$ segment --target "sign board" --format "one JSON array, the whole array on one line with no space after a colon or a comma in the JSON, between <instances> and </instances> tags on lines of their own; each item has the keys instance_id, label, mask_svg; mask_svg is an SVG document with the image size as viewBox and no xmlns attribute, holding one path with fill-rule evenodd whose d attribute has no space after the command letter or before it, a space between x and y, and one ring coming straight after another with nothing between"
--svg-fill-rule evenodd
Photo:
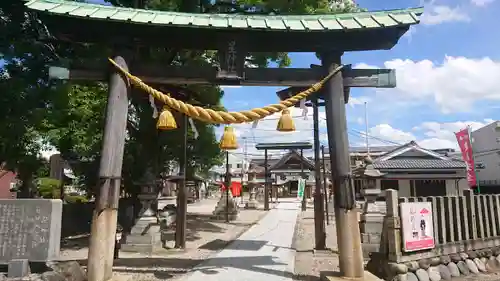
<instances>
[{"instance_id":1,"label":"sign board","mask_svg":"<svg viewBox=\"0 0 500 281\"><path fill-rule=\"evenodd\" d=\"M280 174L283 174L281 175L288 176L300 176L301 174L301 172L284 172Z\"/></svg>"},{"instance_id":2,"label":"sign board","mask_svg":"<svg viewBox=\"0 0 500 281\"><path fill-rule=\"evenodd\" d=\"M302 199L303 195L304 197L305 186L306 182L305 179L298 179L298 188L297 197L298 199Z\"/></svg>"},{"instance_id":3,"label":"sign board","mask_svg":"<svg viewBox=\"0 0 500 281\"><path fill-rule=\"evenodd\" d=\"M25 259L35 262L44 262L52 260L57 260L59 256L61 232L62 210L62 201L49 199L1 199L0 204L0 264L8 262L13 259Z\"/></svg>"},{"instance_id":4,"label":"sign board","mask_svg":"<svg viewBox=\"0 0 500 281\"><path fill-rule=\"evenodd\" d=\"M429 202L413 202L409 203L401 203L400 207L403 235L403 248L405 252L410 252L434 248L435 246L432 211L432 204Z\"/></svg>"}]
</instances>

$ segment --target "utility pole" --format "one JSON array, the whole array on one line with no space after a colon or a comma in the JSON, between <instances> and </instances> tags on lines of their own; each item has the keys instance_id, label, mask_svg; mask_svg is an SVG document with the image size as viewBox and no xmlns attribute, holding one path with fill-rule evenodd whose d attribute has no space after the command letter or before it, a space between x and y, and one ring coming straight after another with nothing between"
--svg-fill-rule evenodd
<instances>
[{"instance_id":1,"label":"utility pole","mask_svg":"<svg viewBox=\"0 0 500 281\"><path fill-rule=\"evenodd\" d=\"M104 281L111 280L113 263L116 231L123 159L127 121L129 84L127 80L117 69L113 68L110 77L108 92L108 98L106 112L106 117L101 154L99 173L99 192L92 218L90 242L88 257L88 265L87 269L89 281ZM113 60L125 70L129 70L123 57L117 56Z\"/></svg>"},{"instance_id":2,"label":"utility pole","mask_svg":"<svg viewBox=\"0 0 500 281\"><path fill-rule=\"evenodd\" d=\"M244 142L243 153L243 158L241 166L241 181L240 179L242 189L241 192L240 197L241 195L241 203L243 203L243 184L246 172L245 164L247 163L247 138L245 137L243 137Z\"/></svg>"},{"instance_id":3,"label":"utility pole","mask_svg":"<svg viewBox=\"0 0 500 281\"><path fill-rule=\"evenodd\" d=\"M312 99L313 111L313 131L314 137L315 179L314 209L315 237L315 250L324 250L326 246L326 237L324 221L323 202L322 194L321 189L321 177L320 154L319 127L319 122L318 99L316 94Z\"/></svg>"},{"instance_id":4,"label":"utility pole","mask_svg":"<svg viewBox=\"0 0 500 281\"><path fill-rule=\"evenodd\" d=\"M367 157L370 157L369 138L368 131L367 109L367 102L364 102L365 116L365 137L367 153Z\"/></svg>"},{"instance_id":5,"label":"utility pole","mask_svg":"<svg viewBox=\"0 0 500 281\"><path fill-rule=\"evenodd\" d=\"M326 178L326 171L324 147L322 144L321 149L322 167L323 167L322 171L323 181L323 186L325 197L324 195L325 203L325 210L326 222L328 226L329 224L329 219L328 200L328 190Z\"/></svg>"},{"instance_id":6,"label":"utility pole","mask_svg":"<svg viewBox=\"0 0 500 281\"><path fill-rule=\"evenodd\" d=\"M225 215L226 223L228 223L230 222L229 215L229 190L231 183L231 174L229 160L229 152L230 151L226 150L226 167L225 184L226 206Z\"/></svg>"},{"instance_id":7,"label":"utility pole","mask_svg":"<svg viewBox=\"0 0 500 281\"><path fill-rule=\"evenodd\" d=\"M305 181L304 176L303 157L303 149L300 149L300 158L301 156L300 167L301 171L300 176L301 180L304 180L304 187L302 199L301 204L301 211L306 211L307 209L306 193L307 189L307 181Z\"/></svg>"},{"instance_id":8,"label":"utility pole","mask_svg":"<svg viewBox=\"0 0 500 281\"><path fill-rule=\"evenodd\" d=\"M268 175L269 171L268 166L268 150L266 149L264 150L265 158L264 162L265 174L264 193L264 210L267 211L269 210L269 196Z\"/></svg>"},{"instance_id":9,"label":"utility pole","mask_svg":"<svg viewBox=\"0 0 500 281\"><path fill-rule=\"evenodd\" d=\"M364 272L363 256L361 246L360 232L355 209L354 193L350 168L349 147L347 131L347 125L342 72L339 72L326 82L323 88L328 134L329 151L331 165L332 179L334 190L334 203L339 255L339 263L340 273L342 277L352 279L363 278ZM329 52L325 52L321 54L322 63L325 73L329 73L341 64L341 59L342 53Z\"/></svg>"}]
</instances>

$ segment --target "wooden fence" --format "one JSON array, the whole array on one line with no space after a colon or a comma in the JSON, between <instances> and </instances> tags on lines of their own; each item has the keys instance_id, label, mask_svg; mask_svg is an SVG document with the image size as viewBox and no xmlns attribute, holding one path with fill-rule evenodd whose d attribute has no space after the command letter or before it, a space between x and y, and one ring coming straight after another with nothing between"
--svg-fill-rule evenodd
<instances>
[{"instance_id":1,"label":"wooden fence","mask_svg":"<svg viewBox=\"0 0 500 281\"><path fill-rule=\"evenodd\" d=\"M384 225L381 242L381 249L386 254L390 261L398 263L476 250L486 249L500 246L500 195L475 195L469 190L463 191L463 196L427 197L398 197L398 190L386 190L386 201L387 211L384 221ZM402 235L400 211L399 205L404 202L432 202L432 210L434 235L436 247L431 250L405 253L402 249Z\"/></svg>"}]
</instances>

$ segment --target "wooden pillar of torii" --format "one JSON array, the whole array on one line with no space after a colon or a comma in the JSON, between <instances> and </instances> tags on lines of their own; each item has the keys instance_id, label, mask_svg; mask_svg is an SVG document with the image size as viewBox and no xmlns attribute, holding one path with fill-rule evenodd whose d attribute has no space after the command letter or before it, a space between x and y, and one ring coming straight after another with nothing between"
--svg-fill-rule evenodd
<instances>
[{"instance_id":1,"label":"wooden pillar of torii","mask_svg":"<svg viewBox=\"0 0 500 281\"><path fill-rule=\"evenodd\" d=\"M336 74L325 85L323 92L325 103L325 111L327 124L328 142L334 192L334 207L337 235L339 255L339 267L342 270L341 275L355 278L362 278L364 274L364 268L360 234L355 207L354 190L350 171L349 144L347 130L344 89L343 80L341 74ZM341 65L341 57L342 53L335 53L331 52L321 54L322 65L326 74ZM322 203L321 197L317 199ZM318 182L316 186L321 186Z\"/></svg>"},{"instance_id":2,"label":"wooden pillar of torii","mask_svg":"<svg viewBox=\"0 0 500 281\"><path fill-rule=\"evenodd\" d=\"M112 280L112 268L114 257L114 249L117 223L119 196L120 196L121 178L129 100L128 98L130 87L128 80L115 69L112 69L109 81L108 96L105 127L104 129L100 163L99 174L99 191L96 201L96 206L94 210L92 219L87 272L88 276L88 280ZM128 69L127 63L123 57L117 55L114 59L117 64L126 69Z\"/></svg>"},{"instance_id":3,"label":"wooden pillar of torii","mask_svg":"<svg viewBox=\"0 0 500 281\"><path fill-rule=\"evenodd\" d=\"M367 73L379 73L370 79L366 79L362 84L351 84L345 78L346 72L334 75L324 86L320 93L311 97L311 102L306 103L306 106L312 106L314 118L315 168L316 179L314 203L315 219L315 235L316 249L324 249L325 245L324 208L324 201L326 194L322 194L321 190L319 154L320 150L318 128L318 105L324 105L327 124L327 130L334 198L334 207L339 253L339 259L342 276L362 277L364 270L360 235L355 209L355 199L350 167L349 147L345 106L348 102L350 87L377 87L388 88L395 87L396 81L393 70L373 69ZM341 64L342 52L322 52L321 56L322 66L311 65L312 69L323 70L324 75L330 72ZM302 87L291 87L277 92L278 96L283 100L296 94L305 89ZM323 103L318 102L318 97L322 97Z\"/></svg>"}]
</instances>

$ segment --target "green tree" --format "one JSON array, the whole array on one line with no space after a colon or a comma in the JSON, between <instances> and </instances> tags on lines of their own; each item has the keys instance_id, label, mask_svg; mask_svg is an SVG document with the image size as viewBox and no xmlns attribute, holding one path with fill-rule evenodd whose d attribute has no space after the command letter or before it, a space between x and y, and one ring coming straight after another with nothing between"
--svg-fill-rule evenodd
<instances>
[{"instance_id":1,"label":"green tree","mask_svg":"<svg viewBox=\"0 0 500 281\"><path fill-rule=\"evenodd\" d=\"M0 34L2 34L0 42L0 108L2 115L0 122L0 161L3 168L17 173L18 178L22 181L21 188L21 197L29 197L33 178L37 171L45 165L44 161L40 156L40 151L46 146L43 137L39 130L45 121L45 111L48 105L47 101L52 89L48 86L46 66L53 56L50 48L35 41L38 35L39 22L25 12L23 8L23 2L12 0L8 0L0 2Z\"/></svg>"},{"instance_id":2,"label":"green tree","mask_svg":"<svg viewBox=\"0 0 500 281\"><path fill-rule=\"evenodd\" d=\"M99 164L105 109L107 97L107 85L102 83L72 84L61 85L58 90L59 94L55 94L51 102L51 106L47 114L47 122L44 130L46 139L60 151L62 157L69 162L73 171L81 180L81 185L85 187L88 191L92 191L97 184L96 179Z\"/></svg>"},{"instance_id":3,"label":"green tree","mask_svg":"<svg viewBox=\"0 0 500 281\"><path fill-rule=\"evenodd\" d=\"M57 180L58 179L46 178L39 178L37 181L39 195L43 198L50 198L48 199L56 198L60 198L60 189L61 181Z\"/></svg>"}]
</instances>

